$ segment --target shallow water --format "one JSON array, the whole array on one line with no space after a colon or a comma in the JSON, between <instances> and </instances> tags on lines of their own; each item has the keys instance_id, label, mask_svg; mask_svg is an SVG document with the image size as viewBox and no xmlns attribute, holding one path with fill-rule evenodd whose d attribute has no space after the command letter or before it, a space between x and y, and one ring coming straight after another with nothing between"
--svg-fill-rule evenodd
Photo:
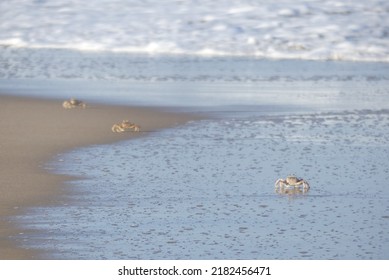
<instances>
[{"instance_id":1,"label":"shallow water","mask_svg":"<svg viewBox=\"0 0 389 280\"><path fill-rule=\"evenodd\" d=\"M281 110L279 106L294 107L305 107L311 110L383 109L389 104L389 63L384 63L284 60L263 60L259 59L222 57L206 58L179 56L132 56L124 54L100 53L87 53L65 50L10 49L0 53L0 64L8 66L0 69L0 91L13 94L64 99L75 97L82 99L89 103L98 102L118 104L156 106L177 106L181 107L198 106L204 107L217 106L278 106L274 112Z\"/></svg>"},{"instance_id":2,"label":"shallow water","mask_svg":"<svg viewBox=\"0 0 389 280\"><path fill-rule=\"evenodd\" d=\"M46 167L54 172L86 177L69 183L69 196L59 198L58 206L28 209L28 215L14 219L23 226L23 233L13 237L24 247L45 249L49 259L349 259L388 259L389 243L387 238L389 214L388 192L383 183L388 180L389 115L388 63L370 63L256 60L248 58L143 57L103 53L91 54L60 50L10 50L0 58L14 66L0 72L0 91L59 98L78 97L88 102L177 106L180 111L198 111L211 115L209 120L191 123L182 127L150 134L145 138L102 146L84 148L58 157ZM308 180L312 188L306 195L280 195L274 192L274 181L293 173Z\"/></svg>"},{"instance_id":3,"label":"shallow water","mask_svg":"<svg viewBox=\"0 0 389 280\"><path fill-rule=\"evenodd\" d=\"M37 235L24 235L24 246L46 249L50 258L79 259L380 259L389 259L389 191L385 184L389 179L389 111L357 110L334 113L319 113L264 115L258 113L242 116L227 114L222 118L191 123L186 126L152 134L146 138L109 145L84 148L58 157L49 167L56 172L86 177L68 184L71 191L64 204L54 207L32 209L31 215L18 218L30 229L39 230ZM311 189L306 195L279 195L274 192L274 181L290 173L303 177L311 184Z\"/></svg>"}]
</instances>

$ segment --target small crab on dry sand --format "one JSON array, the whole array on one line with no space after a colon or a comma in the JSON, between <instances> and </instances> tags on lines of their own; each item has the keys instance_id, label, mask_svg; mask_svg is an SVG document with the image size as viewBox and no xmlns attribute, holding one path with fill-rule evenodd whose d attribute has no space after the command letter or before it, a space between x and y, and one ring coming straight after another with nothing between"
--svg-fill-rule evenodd
<instances>
[{"instance_id":1,"label":"small crab on dry sand","mask_svg":"<svg viewBox=\"0 0 389 280\"><path fill-rule=\"evenodd\" d=\"M139 132L140 130L140 126L130 122L127 120L123 120L122 123L118 124L114 124L112 127L112 131L115 132L126 132L130 131Z\"/></svg>"},{"instance_id":2,"label":"small crab on dry sand","mask_svg":"<svg viewBox=\"0 0 389 280\"><path fill-rule=\"evenodd\" d=\"M83 102L79 100L72 98L69 100L67 100L62 103L63 108L67 109L80 108L86 108L86 104Z\"/></svg>"},{"instance_id":3,"label":"small crab on dry sand","mask_svg":"<svg viewBox=\"0 0 389 280\"><path fill-rule=\"evenodd\" d=\"M299 178L294 175L289 175L285 178L287 179L279 179L275 182L275 186L276 190L280 190L287 188L292 188L290 187L296 188L300 188L302 185L302 189L303 191L307 191L311 188L310 187L307 181L301 178Z\"/></svg>"}]
</instances>

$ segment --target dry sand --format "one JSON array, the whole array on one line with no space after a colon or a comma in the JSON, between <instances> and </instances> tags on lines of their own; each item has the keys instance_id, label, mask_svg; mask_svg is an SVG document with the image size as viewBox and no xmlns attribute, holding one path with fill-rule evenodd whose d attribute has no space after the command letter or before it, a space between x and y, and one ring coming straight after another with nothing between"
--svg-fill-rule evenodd
<instances>
[{"instance_id":1,"label":"dry sand","mask_svg":"<svg viewBox=\"0 0 389 280\"><path fill-rule=\"evenodd\" d=\"M27 207L54 203L59 194L64 191L63 184L69 177L51 174L42 168L43 164L59 153L81 146L109 143L144 135L148 131L153 131L182 124L197 117L196 116L163 111L155 108L111 106L90 104L87 109L63 109L60 101L38 99L0 95L0 247L0 259L40 259L40 252L20 248L10 240L9 236L19 234L18 225L12 224L9 217L13 215L23 213ZM111 133L111 126L124 119L128 119L141 125L143 133Z\"/></svg>"}]
</instances>

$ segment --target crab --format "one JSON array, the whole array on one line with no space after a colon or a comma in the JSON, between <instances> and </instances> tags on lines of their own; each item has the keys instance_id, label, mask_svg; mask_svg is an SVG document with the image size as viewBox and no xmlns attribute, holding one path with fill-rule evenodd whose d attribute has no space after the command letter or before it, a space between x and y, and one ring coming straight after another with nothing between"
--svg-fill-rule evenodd
<instances>
[{"instance_id":1,"label":"crab","mask_svg":"<svg viewBox=\"0 0 389 280\"><path fill-rule=\"evenodd\" d=\"M77 107L82 108L86 108L86 104L83 102L79 100L72 98L69 100L67 100L62 103L63 108L68 109L72 109Z\"/></svg>"},{"instance_id":2,"label":"crab","mask_svg":"<svg viewBox=\"0 0 389 280\"><path fill-rule=\"evenodd\" d=\"M285 178L287 179L279 179L275 182L275 186L276 190L288 188L290 189L290 187L299 188L301 185L303 191L307 191L311 188L310 187L307 181L294 175L289 175Z\"/></svg>"},{"instance_id":3,"label":"crab","mask_svg":"<svg viewBox=\"0 0 389 280\"><path fill-rule=\"evenodd\" d=\"M114 124L112 127L112 131L115 132L125 132L130 131L139 132L140 130L140 126L130 122L130 121L127 120L123 120L122 123L118 124Z\"/></svg>"}]
</instances>

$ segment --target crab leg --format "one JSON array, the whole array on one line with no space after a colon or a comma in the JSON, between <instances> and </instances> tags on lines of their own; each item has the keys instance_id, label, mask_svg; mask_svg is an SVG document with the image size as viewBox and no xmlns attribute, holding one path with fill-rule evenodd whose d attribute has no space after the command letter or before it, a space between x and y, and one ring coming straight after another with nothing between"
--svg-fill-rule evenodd
<instances>
[{"instance_id":1,"label":"crab leg","mask_svg":"<svg viewBox=\"0 0 389 280\"><path fill-rule=\"evenodd\" d=\"M303 188L308 190L309 188L310 190L310 187L308 183L309 182L303 181Z\"/></svg>"},{"instance_id":2,"label":"crab leg","mask_svg":"<svg viewBox=\"0 0 389 280\"><path fill-rule=\"evenodd\" d=\"M275 184L275 188L283 188L286 184L285 180L281 179L278 179Z\"/></svg>"}]
</instances>

